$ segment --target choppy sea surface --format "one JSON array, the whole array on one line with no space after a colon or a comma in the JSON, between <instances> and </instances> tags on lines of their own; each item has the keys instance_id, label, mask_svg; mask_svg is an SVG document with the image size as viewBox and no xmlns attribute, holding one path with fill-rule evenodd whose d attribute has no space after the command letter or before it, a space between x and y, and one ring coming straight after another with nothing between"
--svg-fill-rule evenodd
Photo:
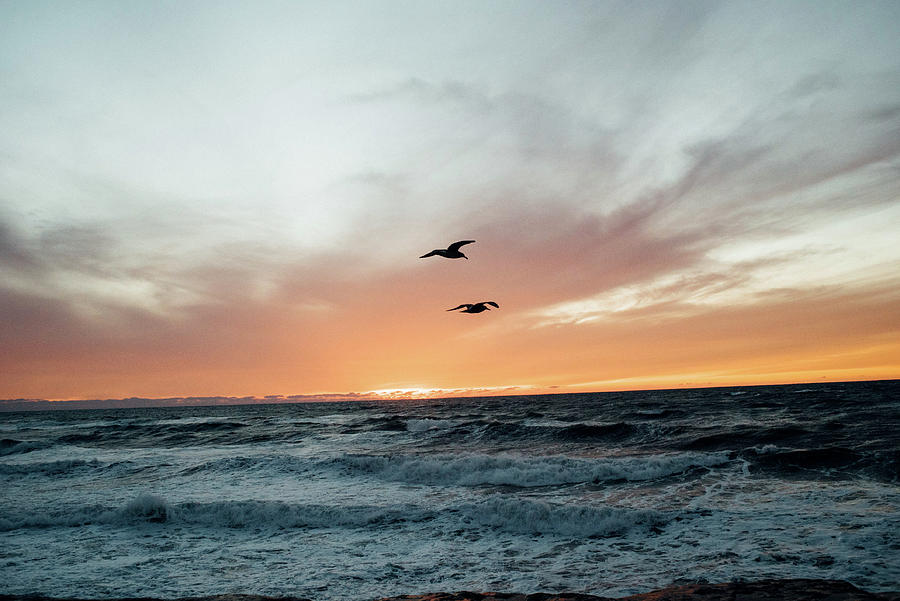
<instances>
[{"instance_id":1,"label":"choppy sea surface","mask_svg":"<svg viewBox=\"0 0 900 601\"><path fill-rule=\"evenodd\" d=\"M872 591L895 589L900 581L900 381L885 382L480 398L398 403L335 403L0 413L0 593L85 597L181 597L232 592L356 600L399 594L457 590L574 591L613 596L642 592L682 581L799 577L844 579Z\"/></svg>"}]
</instances>

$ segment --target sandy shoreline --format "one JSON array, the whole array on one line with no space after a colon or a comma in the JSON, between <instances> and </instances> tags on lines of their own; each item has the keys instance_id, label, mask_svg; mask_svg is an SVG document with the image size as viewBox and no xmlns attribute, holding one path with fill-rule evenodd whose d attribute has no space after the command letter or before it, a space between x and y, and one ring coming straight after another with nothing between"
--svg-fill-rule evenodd
<instances>
[{"instance_id":1,"label":"sandy shoreline","mask_svg":"<svg viewBox=\"0 0 900 601\"><path fill-rule=\"evenodd\" d=\"M715 601L900 601L900 591L873 593L858 588L844 581L804 579L780 579L714 584L693 584L672 586L649 592L623 597L607 597L575 593L538 593L530 594L485 592L433 593L380 598L376 601ZM200 597L186 597L170 601L316 601L300 597L274 597L253 595L225 594ZM88 601L92 600L31 595L0 595L0 601ZM160 601L151 597L119 599L106 598L101 601Z\"/></svg>"}]
</instances>

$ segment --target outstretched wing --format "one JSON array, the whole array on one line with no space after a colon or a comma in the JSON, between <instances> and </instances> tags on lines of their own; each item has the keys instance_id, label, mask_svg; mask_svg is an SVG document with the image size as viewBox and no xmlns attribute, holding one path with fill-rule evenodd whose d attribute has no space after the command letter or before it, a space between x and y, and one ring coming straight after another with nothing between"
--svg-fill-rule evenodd
<instances>
[{"instance_id":1,"label":"outstretched wing","mask_svg":"<svg viewBox=\"0 0 900 601\"><path fill-rule=\"evenodd\" d=\"M499 306L496 302L492 301L486 301L482 304L491 305L496 308L499 308Z\"/></svg>"},{"instance_id":2,"label":"outstretched wing","mask_svg":"<svg viewBox=\"0 0 900 601\"><path fill-rule=\"evenodd\" d=\"M465 240L461 241L458 241L450 245L447 250L451 252L457 251L463 246L467 244L474 243L474 240Z\"/></svg>"},{"instance_id":3,"label":"outstretched wing","mask_svg":"<svg viewBox=\"0 0 900 601\"><path fill-rule=\"evenodd\" d=\"M462 304L458 306L451 309L446 310L448 311L452 311L464 308L467 308L471 306L470 304Z\"/></svg>"},{"instance_id":4,"label":"outstretched wing","mask_svg":"<svg viewBox=\"0 0 900 601\"><path fill-rule=\"evenodd\" d=\"M436 255L438 251L437 250L433 250L433 251L419 257L420 258L425 258Z\"/></svg>"}]
</instances>

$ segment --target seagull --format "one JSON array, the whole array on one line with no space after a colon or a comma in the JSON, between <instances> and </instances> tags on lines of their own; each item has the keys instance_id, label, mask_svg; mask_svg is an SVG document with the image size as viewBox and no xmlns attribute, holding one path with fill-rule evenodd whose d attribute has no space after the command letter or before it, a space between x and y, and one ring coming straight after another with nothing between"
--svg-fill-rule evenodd
<instances>
[{"instance_id":1,"label":"seagull","mask_svg":"<svg viewBox=\"0 0 900 601\"><path fill-rule=\"evenodd\" d=\"M453 259L462 258L468 259L459 249L464 245L474 243L474 240L462 240L464 241L459 241L452 244L446 249L436 249L420 257L421 258L426 258L435 255Z\"/></svg>"},{"instance_id":2,"label":"seagull","mask_svg":"<svg viewBox=\"0 0 900 601\"><path fill-rule=\"evenodd\" d=\"M491 309L485 305L490 305L496 308L500 308L496 302L490 301L481 302L472 304L462 304L446 311L454 311L462 308L462 313L479 313Z\"/></svg>"}]
</instances>

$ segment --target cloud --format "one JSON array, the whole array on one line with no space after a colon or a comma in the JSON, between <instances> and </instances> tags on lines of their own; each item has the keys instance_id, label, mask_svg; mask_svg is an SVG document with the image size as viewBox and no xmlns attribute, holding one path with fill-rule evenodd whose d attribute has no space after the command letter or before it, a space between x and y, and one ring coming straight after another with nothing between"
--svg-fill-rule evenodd
<instances>
[{"instance_id":1,"label":"cloud","mask_svg":"<svg viewBox=\"0 0 900 601\"><path fill-rule=\"evenodd\" d=\"M0 220L0 268L18 271L32 271L39 267L39 261L33 254L16 231L5 221Z\"/></svg>"}]
</instances>

